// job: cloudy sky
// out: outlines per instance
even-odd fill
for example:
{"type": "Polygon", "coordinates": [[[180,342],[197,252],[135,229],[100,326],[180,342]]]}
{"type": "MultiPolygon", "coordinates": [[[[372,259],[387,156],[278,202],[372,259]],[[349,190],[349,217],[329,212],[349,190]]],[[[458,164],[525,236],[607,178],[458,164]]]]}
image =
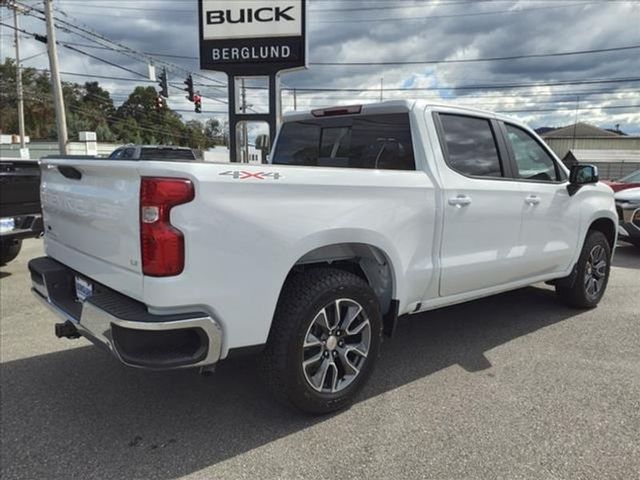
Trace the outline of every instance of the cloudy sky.
{"type": "MultiPolygon", "coordinates": [[[[364,89],[360,92],[296,92],[298,110],[331,105],[379,101],[381,80],[383,99],[416,98],[460,103],[490,110],[507,111],[535,127],[568,125],[577,119],[611,129],[618,123],[622,130],[640,135],[640,57],[640,48],[575,55],[461,63],[451,61],[607,49],[640,46],[640,1],[546,0],[308,0],[310,69],[283,75],[283,110],[293,110],[293,88],[364,89]],[[447,62],[400,65],[313,65],[325,62],[421,62],[442,60],[447,62]],[[485,88],[492,85],[518,85],[522,88],[485,88]]],[[[225,112],[225,74],[198,70],[197,0],[55,0],[57,18],[83,28],[86,33],[58,30],[58,39],[135,72],[148,73],[142,55],[95,48],[96,38],[90,31],[137,51],[154,54],[158,65],[169,64],[169,81],[180,85],[189,70],[199,74],[193,78],[204,96],[203,109],[209,112],[225,112]]],[[[61,71],[79,74],[62,76],[65,80],[83,82],[88,74],[136,79],[136,75],[65,48],[60,48],[61,71]]],[[[48,68],[45,46],[25,36],[21,44],[25,66],[48,68]]],[[[118,104],[135,85],[154,85],[150,83],[101,79],[101,84],[110,91],[118,104]]],[[[26,15],[21,20],[23,29],[44,34],[44,21],[26,15]]],[[[2,26],[2,57],[13,56],[12,31],[2,26]]],[[[175,88],[168,103],[174,109],[190,111],[192,107],[175,88]]],[[[248,102],[258,110],[265,105],[265,97],[255,92],[248,102]]],[[[0,10],[2,21],[12,23],[7,9],[0,10]]],[[[42,2],[30,0],[23,3],[42,9],[42,2]]],[[[184,111],[185,118],[197,117],[184,111]]]]}

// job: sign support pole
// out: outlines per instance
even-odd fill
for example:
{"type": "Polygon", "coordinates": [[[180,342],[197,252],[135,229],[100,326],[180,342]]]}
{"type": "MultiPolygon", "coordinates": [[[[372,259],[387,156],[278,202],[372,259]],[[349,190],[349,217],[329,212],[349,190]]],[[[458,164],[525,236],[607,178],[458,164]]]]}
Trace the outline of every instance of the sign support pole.
{"type": "Polygon", "coordinates": [[[200,48],[200,69],[227,72],[228,80],[229,133],[230,161],[237,162],[241,159],[238,149],[239,139],[238,126],[239,122],[264,122],[268,124],[270,141],[272,146],[281,122],[282,104],[280,85],[280,73],[308,68],[307,17],[307,0],[254,0],[250,2],[232,2],[228,0],[198,0],[200,48]],[[237,79],[252,77],[267,77],[269,88],[269,113],[247,113],[246,103],[238,96],[237,79]],[[253,4],[259,4],[259,9],[253,4]]]}
{"type": "MultiPolygon", "coordinates": [[[[228,74],[228,94],[229,116],[229,139],[230,161],[235,164],[240,161],[239,148],[238,128],[239,123],[249,121],[264,122],[268,124],[270,141],[272,146],[281,122],[282,113],[281,108],[281,99],[280,76],[278,73],[268,75],[269,83],[269,109],[268,113],[248,113],[244,102],[238,105],[237,86],[237,82],[239,77],[232,74],[228,74]]],[[[245,78],[249,76],[240,76],[240,78],[245,78]]]]}

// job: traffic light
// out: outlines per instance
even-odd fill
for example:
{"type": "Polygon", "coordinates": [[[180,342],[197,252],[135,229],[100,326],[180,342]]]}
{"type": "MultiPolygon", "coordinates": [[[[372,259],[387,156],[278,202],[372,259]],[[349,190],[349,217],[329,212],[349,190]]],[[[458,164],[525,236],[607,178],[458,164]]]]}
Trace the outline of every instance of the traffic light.
{"type": "Polygon", "coordinates": [[[162,96],[160,95],[158,95],[156,99],[156,110],[157,112],[161,112],[163,111],[165,106],[165,102],[162,96]]]}
{"type": "Polygon", "coordinates": [[[168,98],[169,97],[167,75],[166,68],[163,68],[163,70],[158,77],[158,83],[160,87],[160,95],[166,98],[168,98]]]}
{"type": "Polygon", "coordinates": [[[197,113],[201,113],[202,111],[202,101],[199,92],[195,93],[193,99],[195,106],[195,112],[197,113]]]}
{"type": "Polygon", "coordinates": [[[195,101],[194,100],[194,86],[192,76],[190,73],[184,83],[188,87],[184,89],[188,94],[187,99],[191,102],[195,101]]]}

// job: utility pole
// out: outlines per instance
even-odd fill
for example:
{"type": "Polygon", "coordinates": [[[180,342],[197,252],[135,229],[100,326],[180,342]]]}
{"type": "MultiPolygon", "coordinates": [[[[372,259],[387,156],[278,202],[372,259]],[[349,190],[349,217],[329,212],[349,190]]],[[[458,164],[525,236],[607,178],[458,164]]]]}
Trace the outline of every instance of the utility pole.
{"type": "Polygon", "coordinates": [[[24,105],[22,75],[20,55],[19,33],[18,7],[14,6],[13,10],[14,16],[14,37],[15,45],[16,67],[17,101],[18,99],[18,118],[20,141],[21,155],[22,157],[22,149],[26,149],[25,134],[24,105]]]}
{"type": "MultiPolygon", "coordinates": [[[[248,128],[246,120],[242,124],[242,131],[244,146],[244,162],[249,164],[249,156],[248,133],[248,128]]],[[[246,114],[247,110],[246,95],[246,89],[245,80],[243,77],[241,80],[241,97],[242,113],[246,114]]]]}
{"type": "Polygon", "coordinates": [[[578,120],[579,108],[580,98],[578,95],[576,98],[576,105],[574,123],[573,134],[572,149],[576,149],[576,132],[578,120]]]}
{"type": "Polygon", "coordinates": [[[47,44],[49,57],[53,97],[56,114],[56,120],[60,155],[67,155],[67,147],[68,139],[64,101],[58,62],[57,47],[53,14],[53,0],[44,0],[47,32],[47,44]]]}
{"type": "Polygon", "coordinates": [[[297,89],[294,88],[293,91],[293,97],[294,107],[294,111],[297,111],[297,89]]]}
{"type": "Polygon", "coordinates": [[[380,102],[384,101],[383,100],[383,90],[384,86],[383,82],[383,78],[381,78],[380,83],[380,102]]]}

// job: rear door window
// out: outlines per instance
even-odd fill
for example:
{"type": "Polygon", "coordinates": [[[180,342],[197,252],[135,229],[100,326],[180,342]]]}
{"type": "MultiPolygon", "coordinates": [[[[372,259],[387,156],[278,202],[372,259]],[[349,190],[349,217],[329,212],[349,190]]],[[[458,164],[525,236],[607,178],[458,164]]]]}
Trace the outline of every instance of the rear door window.
{"type": "Polygon", "coordinates": [[[503,177],[504,173],[494,132],[490,120],[483,118],[469,116],[440,113],[439,117],[442,125],[441,139],[446,147],[446,161],[450,168],[464,175],[478,177],[503,177]]]}
{"type": "Polygon", "coordinates": [[[313,119],[297,122],[290,122],[283,125],[273,157],[273,164],[375,169],[404,170],[415,170],[415,164],[411,132],[408,114],[394,114],[372,115],[354,117],[313,119]]]}

